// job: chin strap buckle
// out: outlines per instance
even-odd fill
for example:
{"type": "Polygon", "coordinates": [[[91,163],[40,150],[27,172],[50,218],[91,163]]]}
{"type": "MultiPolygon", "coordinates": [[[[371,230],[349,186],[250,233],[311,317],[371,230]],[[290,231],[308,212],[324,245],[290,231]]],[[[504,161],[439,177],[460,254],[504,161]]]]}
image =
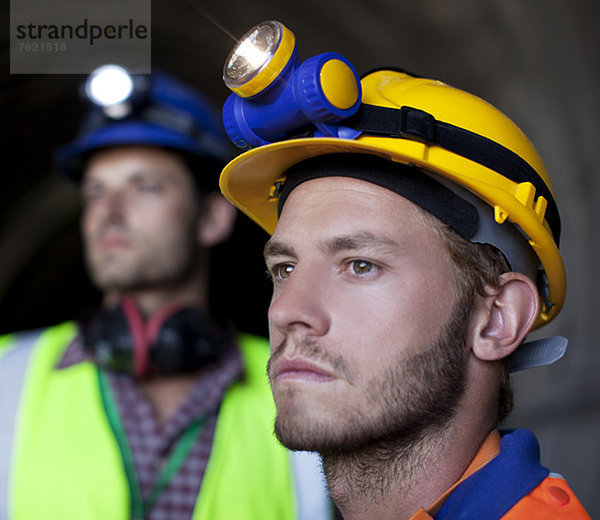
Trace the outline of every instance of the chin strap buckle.
{"type": "Polygon", "coordinates": [[[510,369],[511,373],[531,368],[549,365],[562,358],[565,354],[568,342],[567,338],[560,336],[554,336],[527,342],[520,345],[511,356],[511,365],[510,369]]]}

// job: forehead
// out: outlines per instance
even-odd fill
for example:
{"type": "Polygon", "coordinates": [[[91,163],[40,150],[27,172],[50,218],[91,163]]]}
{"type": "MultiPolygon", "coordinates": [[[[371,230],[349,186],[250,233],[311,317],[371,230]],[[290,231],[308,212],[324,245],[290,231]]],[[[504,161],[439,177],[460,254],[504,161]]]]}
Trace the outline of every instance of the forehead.
{"type": "Polygon", "coordinates": [[[366,181],[354,178],[333,176],[315,179],[304,182],[292,190],[284,205],[274,236],[279,235],[286,231],[299,232],[306,227],[325,229],[330,228],[340,232],[351,232],[362,231],[377,232],[388,235],[434,235],[426,225],[422,210],[409,200],[390,190],[366,181]]]}
{"type": "Polygon", "coordinates": [[[122,147],[112,147],[96,151],[89,158],[83,173],[83,181],[104,179],[111,180],[125,179],[132,175],[144,174],[192,180],[192,176],[185,163],[177,154],[160,148],[144,146],[124,146],[122,147]]]}

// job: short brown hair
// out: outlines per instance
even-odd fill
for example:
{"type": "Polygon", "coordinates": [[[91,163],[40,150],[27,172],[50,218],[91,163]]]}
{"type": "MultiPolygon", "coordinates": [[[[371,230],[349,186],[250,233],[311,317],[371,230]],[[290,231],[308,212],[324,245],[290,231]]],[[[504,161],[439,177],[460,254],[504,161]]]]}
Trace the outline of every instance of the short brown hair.
{"type": "MultiPolygon", "coordinates": [[[[455,267],[454,271],[455,285],[457,292],[454,296],[454,302],[467,303],[470,307],[467,315],[470,316],[473,308],[476,295],[486,296],[486,289],[499,287],[499,277],[504,273],[512,271],[505,256],[494,246],[487,244],[473,243],[463,238],[448,226],[432,215],[420,208],[419,212],[426,227],[433,231],[445,244],[455,267]]],[[[503,421],[510,413],[513,407],[514,399],[510,379],[510,363],[509,358],[505,358],[502,363],[502,370],[498,401],[497,424],[503,421]]]]}

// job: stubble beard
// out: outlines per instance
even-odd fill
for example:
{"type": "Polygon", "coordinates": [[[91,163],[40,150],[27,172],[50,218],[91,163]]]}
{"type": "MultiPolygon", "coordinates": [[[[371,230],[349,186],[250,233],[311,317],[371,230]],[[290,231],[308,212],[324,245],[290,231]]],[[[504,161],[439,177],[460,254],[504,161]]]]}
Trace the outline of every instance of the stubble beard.
{"type": "MultiPolygon", "coordinates": [[[[466,364],[466,343],[471,306],[469,302],[461,302],[454,307],[453,314],[427,350],[391,364],[385,372],[374,377],[366,386],[366,401],[373,404],[368,411],[346,410],[327,423],[294,420],[293,414],[278,412],[275,424],[275,434],[281,443],[292,450],[315,451],[320,453],[330,489],[345,489],[348,494],[384,494],[389,485],[400,478],[409,479],[419,466],[418,460],[423,457],[431,444],[454,416],[464,391],[466,364]]],[[[319,355],[328,355],[314,342],[310,348],[319,355]]]]}

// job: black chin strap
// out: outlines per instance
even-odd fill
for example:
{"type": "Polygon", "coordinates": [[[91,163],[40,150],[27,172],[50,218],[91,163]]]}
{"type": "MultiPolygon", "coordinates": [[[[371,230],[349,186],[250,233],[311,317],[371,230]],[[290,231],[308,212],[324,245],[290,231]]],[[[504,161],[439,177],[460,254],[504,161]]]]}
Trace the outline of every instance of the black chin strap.
{"type": "Polygon", "coordinates": [[[557,246],[559,242],[561,223],[557,206],[553,196],[546,184],[529,164],[515,153],[494,141],[480,135],[450,124],[436,120],[434,116],[424,111],[407,106],[397,109],[366,104],[363,103],[356,114],[342,123],[365,134],[414,139],[438,146],[486,167],[517,183],[530,182],[535,188],[538,196],[542,196],[548,201],[545,217],[551,229],[557,246]]]}

